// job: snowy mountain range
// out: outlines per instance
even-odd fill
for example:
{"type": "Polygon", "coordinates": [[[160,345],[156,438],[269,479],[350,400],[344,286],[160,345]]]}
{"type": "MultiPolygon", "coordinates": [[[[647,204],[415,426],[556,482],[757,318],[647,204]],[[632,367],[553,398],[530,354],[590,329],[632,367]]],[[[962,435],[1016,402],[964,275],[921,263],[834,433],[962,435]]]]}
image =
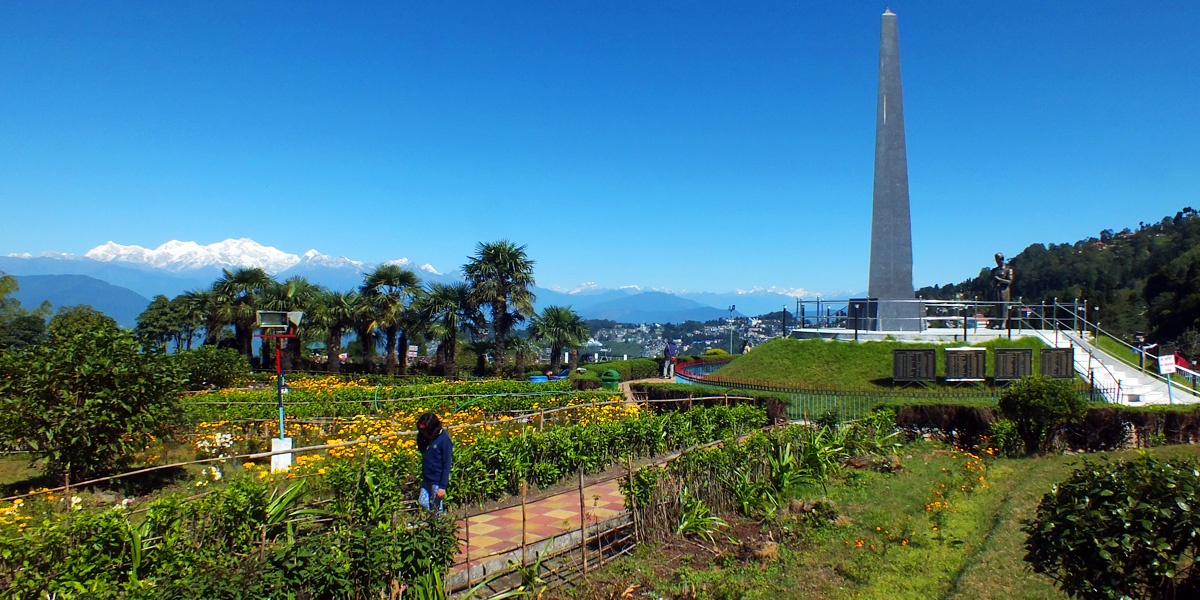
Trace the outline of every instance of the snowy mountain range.
{"type": "MultiPolygon", "coordinates": [[[[259,267],[280,281],[298,275],[332,289],[352,289],[361,285],[363,274],[373,269],[375,265],[341,256],[329,256],[312,249],[300,256],[242,237],[204,245],[191,241],[170,241],[152,249],[109,241],[86,252],[82,257],[58,252],[46,252],[36,256],[26,253],[0,257],[0,271],[17,276],[84,275],[117,286],[125,287],[147,298],[160,294],[172,297],[185,291],[208,287],[226,269],[259,267]]],[[[608,318],[633,322],[678,322],[689,319],[704,320],[728,315],[729,306],[736,305],[735,315],[755,315],[779,310],[782,305],[794,308],[797,299],[811,299],[819,296],[801,288],[760,287],[723,293],[678,291],[629,285],[614,289],[587,282],[573,288],[535,288],[538,309],[548,305],[570,305],[586,318],[608,318]]],[[[406,257],[384,262],[416,269],[425,281],[451,282],[462,278],[457,271],[442,273],[429,264],[418,264],[406,257]]],[[[63,299],[45,298],[60,305],[63,299]]]]}

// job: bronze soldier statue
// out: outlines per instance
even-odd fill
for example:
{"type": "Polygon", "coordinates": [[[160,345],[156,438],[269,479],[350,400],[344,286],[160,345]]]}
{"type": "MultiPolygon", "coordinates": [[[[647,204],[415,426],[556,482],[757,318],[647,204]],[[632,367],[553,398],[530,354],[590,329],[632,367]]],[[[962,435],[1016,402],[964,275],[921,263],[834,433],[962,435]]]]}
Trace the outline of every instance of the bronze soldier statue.
{"type": "Polygon", "coordinates": [[[1011,285],[1014,278],[1014,271],[1005,261],[1005,256],[1001,253],[995,254],[996,267],[991,270],[994,295],[993,299],[996,303],[997,309],[997,319],[996,328],[1008,328],[1009,304],[1011,300],[1011,285]]]}

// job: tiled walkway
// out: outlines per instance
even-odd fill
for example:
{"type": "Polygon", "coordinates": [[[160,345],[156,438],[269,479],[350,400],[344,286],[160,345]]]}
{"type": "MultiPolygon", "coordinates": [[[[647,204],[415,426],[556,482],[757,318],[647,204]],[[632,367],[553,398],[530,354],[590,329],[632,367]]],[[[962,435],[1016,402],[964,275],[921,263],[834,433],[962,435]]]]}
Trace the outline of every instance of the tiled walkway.
{"type": "MultiPolygon", "coordinates": [[[[469,541],[467,537],[468,524],[465,519],[459,521],[459,536],[469,543],[460,546],[453,570],[465,568],[465,559],[469,552],[472,568],[480,563],[477,557],[521,549],[522,543],[522,526],[521,505],[469,517],[469,541]]],[[[531,544],[544,538],[578,530],[580,526],[579,501],[578,489],[526,504],[525,539],[531,544]]],[[[584,487],[585,513],[589,525],[621,513],[624,509],[624,499],[615,480],[584,487]]],[[[531,557],[537,548],[530,548],[531,557]]]]}

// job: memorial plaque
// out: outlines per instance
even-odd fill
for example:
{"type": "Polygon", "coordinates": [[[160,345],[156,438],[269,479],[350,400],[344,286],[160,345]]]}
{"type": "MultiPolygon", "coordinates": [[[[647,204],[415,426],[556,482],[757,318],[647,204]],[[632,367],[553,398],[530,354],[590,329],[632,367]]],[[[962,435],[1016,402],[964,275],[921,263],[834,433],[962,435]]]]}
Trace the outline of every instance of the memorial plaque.
{"type": "Polygon", "coordinates": [[[994,353],[995,359],[994,368],[994,380],[998,382],[1017,380],[1032,375],[1033,348],[995,348],[994,353]]]}
{"type": "Polygon", "coordinates": [[[936,349],[897,349],[893,351],[894,362],[893,383],[906,383],[932,381],[936,379],[937,368],[936,359],[936,349]]]}
{"type": "Polygon", "coordinates": [[[984,381],[986,377],[986,360],[987,352],[985,348],[960,347],[958,348],[946,348],[946,382],[984,381]]]}
{"type": "Polygon", "coordinates": [[[1044,376],[1056,379],[1074,379],[1075,373],[1073,358],[1073,347],[1065,348],[1041,348],[1040,353],[1040,373],[1044,376]]]}

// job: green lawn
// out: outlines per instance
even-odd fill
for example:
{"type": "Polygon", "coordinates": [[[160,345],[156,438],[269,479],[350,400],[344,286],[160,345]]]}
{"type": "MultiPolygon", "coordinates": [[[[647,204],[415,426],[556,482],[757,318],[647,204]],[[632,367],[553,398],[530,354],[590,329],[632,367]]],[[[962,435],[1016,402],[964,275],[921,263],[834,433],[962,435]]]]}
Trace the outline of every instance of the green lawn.
{"type": "MultiPolygon", "coordinates": [[[[801,530],[799,535],[785,538],[777,528],[770,535],[783,541],[778,559],[764,562],[746,556],[737,546],[727,545],[718,556],[677,556],[670,548],[648,547],[597,572],[587,584],[574,592],[574,597],[604,597],[635,584],[659,597],[799,599],[804,598],[975,599],[1066,598],[1047,578],[1027,571],[1024,561],[1022,520],[1032,517],[1042,496],[1081,462],[1077,455],[1026,459],[989,459],[982,483],[978,479],[981,471],[962,472],[970,456],[944,447],[905,448],[901,450],[903,472],[892,474],[850,470],[828,492],[844,519],[840,525],[801,530]],[[926,506],[938,498],[932,492],[955,489],[946,495],[951,508],[941,511],[940,522],[926,506]],[[959,487],[973,481],[976,489],[968,494],[959,487]]],[[[1177,446],[1153,450],[1159,456],[1200,456],[1200,447],[1177,446]]],[[[1112,455],[1129,459],[1135,453],[1125,450],[1112,455]]]]}
{"type": "MultiPolygon", "coordinates": [[[[912,344],[889,341],[855,342],[851,341],[775,339],[756,347],[749,353],[741,355],[714,373],[718,376],[757,382],[768,382],[775,385],[844,390],[890,390],[893,365],[893,350],[900,348],[934,348],[938,350],[938,375],[944,375],[945,347],[963,347],[964,343],[946,344],[912,344]]],[[[1034,373],[1039,372],[1040,356],[1037,350],[1046,346],[1037,338],[1023,338],[1015,340],[998,339],[971,346],[992,348],[1001,347],[1026,347],[1034,349],[1034,373]]],[[[993,360],[988,355],[988,377],[992,374],[993,360]]]]}

